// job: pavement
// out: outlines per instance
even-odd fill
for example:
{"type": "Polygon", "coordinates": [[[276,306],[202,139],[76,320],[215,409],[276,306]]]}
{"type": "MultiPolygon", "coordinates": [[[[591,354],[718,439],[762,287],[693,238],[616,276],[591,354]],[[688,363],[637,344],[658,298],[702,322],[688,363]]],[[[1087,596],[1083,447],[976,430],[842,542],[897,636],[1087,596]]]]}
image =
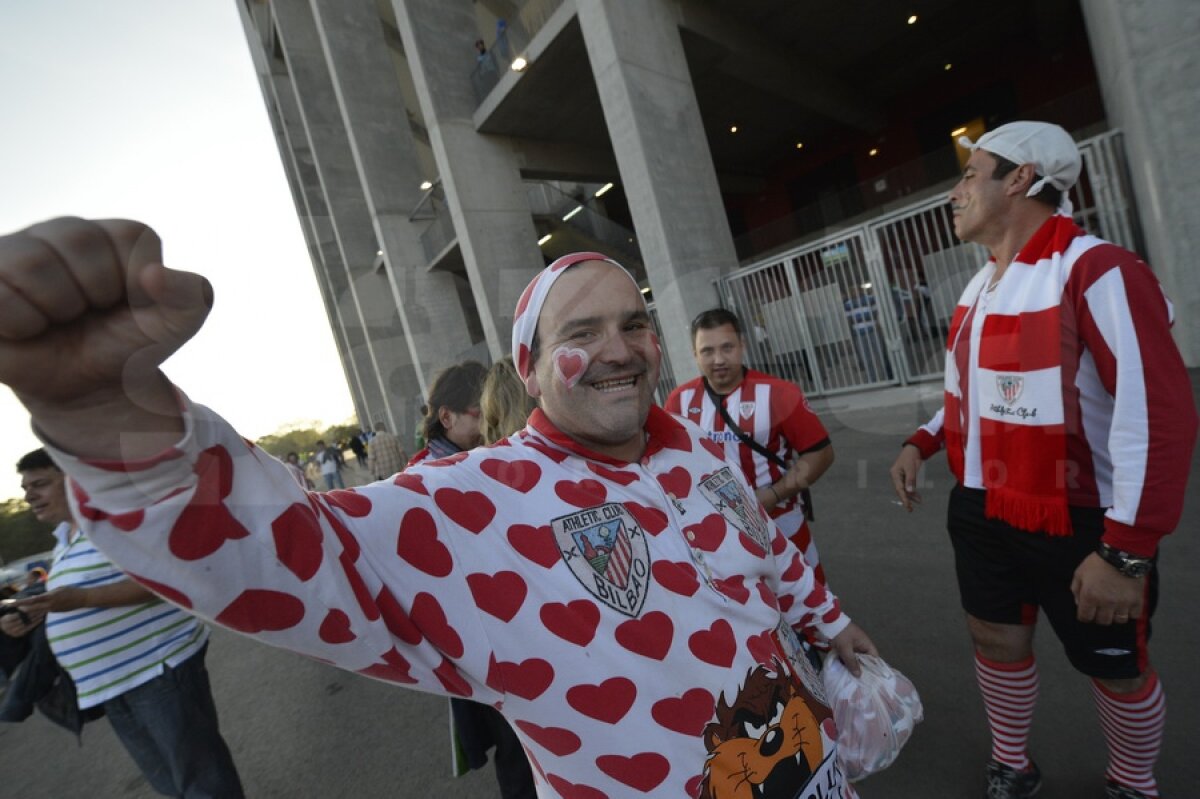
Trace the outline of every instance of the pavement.
{"type": "MultiPolygon", "coordinates": [[[[887,472],[903,439],[941,403],[937,385],[926,384],[813,401],[831,433],[838,460],[814,490],[817,518],[815,534],[831,585],[847,610],[873,638],[885,658],[914,682],[924,701],[925,718],[893,767],[858,784],[864,799],[951,799],[980,797],[989,743],[953,574],[952,556],[944,527],[945,502],[952,482],[942,457],[929,462],[924,473],[924,506],[909,515],[894,504],[887,472]]],[[[499,795],[490,767],[459,779],[451,778],[446,700],[374,682],[222,631],[214,632],[208,662],[223,728],[250,797],[454,797],[490,799],[499,795]]],[[[1155,620],[1151,655],[1168,695],[1168,723],[1158,775],[1164,797],[1200,797],[1200,768],[1195,753],[1200,734],[1200,681],[1190,678],[1200,659],[1193,609],[1200,606],[1200,543],[1194,535],[1200,521],[1200,457],[1194,455],[1183,519],[1176,534],[1163,541],[1160,559],[1162,594],[1155,620]]],[[[37,715],[20,725],[0,724],[0,794],[15,797],[154,797],[104,721],[86,727],[81,745],[37,715]]],[[[1049,629],[1041,629],[1036,640],[1042,686],[1030,747],[1044,774],[1043,799],[1102,799],[1104,748],[1087,681],[1072,671],[1049,629]]],[[[1194,389],[1200,389],[1200,371],[1192,371],[1194,389]]]]}

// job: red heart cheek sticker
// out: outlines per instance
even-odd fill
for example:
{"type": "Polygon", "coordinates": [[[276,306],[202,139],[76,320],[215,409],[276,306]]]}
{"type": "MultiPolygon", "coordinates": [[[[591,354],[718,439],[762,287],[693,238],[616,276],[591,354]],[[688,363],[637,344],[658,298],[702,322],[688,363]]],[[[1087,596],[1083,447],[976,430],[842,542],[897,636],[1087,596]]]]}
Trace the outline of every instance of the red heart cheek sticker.
{"type": "Polygon", "coordinates": [[[564,346],[556,349],[553,354],[553,360],[556,377],[569,389],[574,388],[584,376],[590,361],[587,352],[579,348],[569,348],[564,346]]]}

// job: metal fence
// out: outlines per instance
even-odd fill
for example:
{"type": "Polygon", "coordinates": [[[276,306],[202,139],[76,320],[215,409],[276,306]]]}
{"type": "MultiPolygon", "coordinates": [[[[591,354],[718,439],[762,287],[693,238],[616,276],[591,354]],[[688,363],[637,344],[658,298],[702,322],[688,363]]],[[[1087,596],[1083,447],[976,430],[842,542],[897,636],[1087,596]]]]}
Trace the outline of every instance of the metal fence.
{"type": "MultiPolygon", "coordinates": [[[[666,347],[662,347],[659,377],[655,392],[657,404],[664,405],[670,393],[676,386],[674,371],[666,347]]],[[[653,327],[660,341],[664,340],[663,333],[654,303],[650,303],[647,305],[653,327]]]]}
{"type": "MultiPolygon", "coordinates": [[[[940,377],[943,368],[945,332],[960,293],[988,256],[980,245],[960,243],[954,235],[951,209],[941,194],[831,234],[738,270],[717,282],[723,302],[744,320],[750,366],[796,381],[810,395],[825,395],[940,377]]],[[[1071,194],[1076,221],[1093,233],[1128,248],[1139,249],[1136,218],[1119,131],[1111,131],[1078,143],[1083,157],[1083,174],[1071,194]]]]}

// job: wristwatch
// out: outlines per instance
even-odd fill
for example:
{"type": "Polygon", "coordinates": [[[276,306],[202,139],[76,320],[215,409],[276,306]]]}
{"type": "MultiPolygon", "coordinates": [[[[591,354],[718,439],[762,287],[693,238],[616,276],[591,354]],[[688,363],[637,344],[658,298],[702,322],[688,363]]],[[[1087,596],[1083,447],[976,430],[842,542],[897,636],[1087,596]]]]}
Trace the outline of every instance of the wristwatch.
{"type": "Polygon", "coordinates": [[[1132,578],[1139,578],[1145,576],[1152,570],[1154,563],[1152,558],[1139,556],[1120,550],[1116,549],[1105,543],[1100,543],[1096,551],[1101,558],[1116,569],[1124,576],[1132,578]]]}

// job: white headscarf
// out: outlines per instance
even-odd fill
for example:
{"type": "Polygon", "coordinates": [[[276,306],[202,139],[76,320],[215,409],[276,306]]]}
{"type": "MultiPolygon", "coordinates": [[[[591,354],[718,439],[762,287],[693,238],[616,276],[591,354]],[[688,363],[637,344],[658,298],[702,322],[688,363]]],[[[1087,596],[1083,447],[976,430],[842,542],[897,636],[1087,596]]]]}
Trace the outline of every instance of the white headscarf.
{"type": "Polygon", "coordinates": [[[622,265],[605,255],[595,252],[576,252],[558,258],[535,276],[522,293],[516,308],[512,336],[512,354],[518,375],[524,380],[533,368],[530,357],[540,312],[553,284],[568,267],[584,261],[603,261],[619,268],[636,285],[636,280],[622,265]]]}
{"type": "Polygon", "coordinates": [[[1057,212],[1070,217],[1073,210],[1067,193],[1076,182],[1082,170],[1082,159],[1074,140],[1062,127],[1050,123],[1031,121],[1018,121],[1003,125],[983,135],[975,143],[965,136],[958,137],[958,144],[968,150],[982,149],[1019,165],[1032,164],[1040,178],[1030,188],[1025,196],[1035,196],[1047,183],[1064,192],[1057,212]]]}

